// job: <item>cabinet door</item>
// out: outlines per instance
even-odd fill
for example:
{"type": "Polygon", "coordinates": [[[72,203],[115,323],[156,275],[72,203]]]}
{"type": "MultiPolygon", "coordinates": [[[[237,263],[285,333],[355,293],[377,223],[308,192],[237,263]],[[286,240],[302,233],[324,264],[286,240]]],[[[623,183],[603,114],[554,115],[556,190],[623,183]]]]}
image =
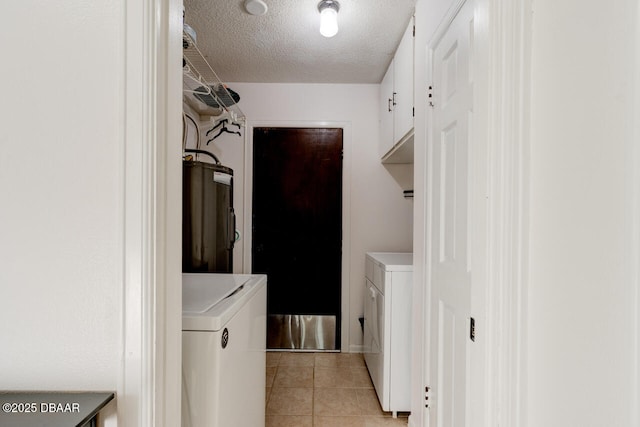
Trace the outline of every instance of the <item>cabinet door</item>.
{"type": "Polygon", "coordinates": [[[398,47],[394,59],[394,90],[393,99],[395,104],[394,109],[394,126],[393,143],[395,144],[407,134],[414,126],[413,114],[414,100],[414,50],[413,19],[411,19],[408,26],[398,47]]]}
{"type": "Polygon", "coordinates": [[[380,152],[380,156],[382,156],[394,145],[394,130],[393,107],[392,103],[393,91],[394,62],[392,61],[388,68],[386,73],[380,85],[380,93],[379,97],[380,103],[380,141],[379,146],[380,152]]]}

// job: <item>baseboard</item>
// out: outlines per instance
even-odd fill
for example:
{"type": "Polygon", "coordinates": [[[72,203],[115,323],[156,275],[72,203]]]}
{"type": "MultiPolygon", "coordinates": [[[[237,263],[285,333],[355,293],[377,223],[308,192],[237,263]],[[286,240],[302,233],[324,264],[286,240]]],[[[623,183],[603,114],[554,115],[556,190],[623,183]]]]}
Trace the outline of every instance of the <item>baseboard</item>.
{"type": "Polygon", "coordinates": [[[353,345],[353,344],[349,346],[349,350],[347,351],[350,353],[363,353],[364,351],[363,345],[353,345]]]}

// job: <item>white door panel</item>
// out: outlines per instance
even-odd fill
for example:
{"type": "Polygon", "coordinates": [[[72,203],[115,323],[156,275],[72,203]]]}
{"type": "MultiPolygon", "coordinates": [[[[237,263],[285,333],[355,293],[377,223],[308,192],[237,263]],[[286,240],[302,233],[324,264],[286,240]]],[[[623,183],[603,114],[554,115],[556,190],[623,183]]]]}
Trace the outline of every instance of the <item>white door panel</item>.
{"type": "Polygon", "coordinates": [[[473,0],[468,0],[431,48],[433,72],[433,131],[430,163],[433,171],[431,217],[432,224],[430,269],[431,299],[431,361],[430,371],[432,395],[429,417],[431,426],[446,427],[464,427],[467,423],[467,391],[468,387],[467,354],[471,291],[471,274],[469,266],[469,179],[470,175],[469,152],[473,139],[470,129],[473,101],[473,88],[470,61],[473,36],[473,0]]]}

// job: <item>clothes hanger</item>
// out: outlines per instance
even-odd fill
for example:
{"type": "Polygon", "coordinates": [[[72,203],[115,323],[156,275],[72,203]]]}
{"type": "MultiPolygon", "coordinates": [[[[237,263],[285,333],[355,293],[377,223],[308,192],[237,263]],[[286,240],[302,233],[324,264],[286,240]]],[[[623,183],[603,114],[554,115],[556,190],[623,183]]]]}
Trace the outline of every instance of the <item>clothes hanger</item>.
{"type": "MultiPolygon", "coordinates": [[[[222,133],[236,134],[240,136],[242,136],[241,135],[240,131],[232,131],[227,128],[228,119],[223,119],[211,129],[205,133],[207,136],[213,131],[219,127],[222,126],[219,130],[217,134],[207,141],[207,145],[212,141],[219,137],[222,133]]],[[[240,124],[235,123],[231,123],[231,124],[237,126],[239,130],[241,128],[240,124]]]]}

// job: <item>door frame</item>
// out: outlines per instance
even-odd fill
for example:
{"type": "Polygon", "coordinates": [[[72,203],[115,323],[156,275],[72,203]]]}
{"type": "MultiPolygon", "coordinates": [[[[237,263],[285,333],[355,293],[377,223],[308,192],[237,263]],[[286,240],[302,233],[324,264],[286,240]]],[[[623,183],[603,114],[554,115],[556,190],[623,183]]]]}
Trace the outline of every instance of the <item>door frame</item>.
{"type": "Polygon", "coordinates": [[[341,128],[343,132],[342,196],[342,250],[341,273],[341,318],[340,323],[341,339],[340,348],[344,351],[349,348],[349,344],[350,294],[349,280],[350,274],[350,241],[351,197],[350,193],[352,168],[351,146],[352,136],[351,122],[335,121],[282,121],[278,120],[256,121],[248,120],[246,126],[244,177],[245,184],[243,198],[244,209],[243,218],[243,234],[245,238],[242,257],[243,261],[243,271],[251,271],[252,238],[251,240],[252,220],[253,164],[253,134],[254,128],[270,127],[281,128],[341,128]]]}
{"type": "MultiPolygon", "coordinates": [[[[634,284],[636,296],[635,307],[636,327],[635,366],[635,395],[633,399],[636,403],[640,397],[640,147],[634,143],[633,167],[634,175],[633,184],[634,202],[633,200],[635,222],[633,223],[635,237],[633,246],[634,254],[634,265],[635,277],[634,284]]],[[[636,17],[635,52],[635,74],[634,115],[635,119],[633,124],[634,140],[637,141],[640,137],[640,118],[638,113],[640,113],[640,78],[637,73],[640,73],[640,8],[639,6],[636,17]]],[[[640,421],[640,404],[636,404],[636,407],[633,415],[636,426],[640,421]]]]}
{"type": "Polygon", "coordinates": [[[495,397],[485,402],[484,425],[505,425],[523,427],[527,425],[527,342],[529,239],[530,86],[532,0],[478,0],[490,25],[487,36],[487,90],[485,94],[488,106],[487,135],[488,196],[487,215],[489,232],[487,237],[487,286],[483,296],[478,295],[476,299],[486,313],[485,343],[483,349],[485,372],[483,384],[477,384],[472,392],[495,397]]]}
{"type": "Polygon", "coordinates": [[[182,71],[180,66],[182,55],[182,0],[144,0],[139,2],[128,2],[123,6],[122,17],[125,36],[122,41],[122,114],[123,120],[122,183],[122,269],[120,344],[121,361],[117,389],[117,426],[175,426],[180,424],[181,404],[181,320],[182,314],[181,291],[181,155],[182,71]]]}

